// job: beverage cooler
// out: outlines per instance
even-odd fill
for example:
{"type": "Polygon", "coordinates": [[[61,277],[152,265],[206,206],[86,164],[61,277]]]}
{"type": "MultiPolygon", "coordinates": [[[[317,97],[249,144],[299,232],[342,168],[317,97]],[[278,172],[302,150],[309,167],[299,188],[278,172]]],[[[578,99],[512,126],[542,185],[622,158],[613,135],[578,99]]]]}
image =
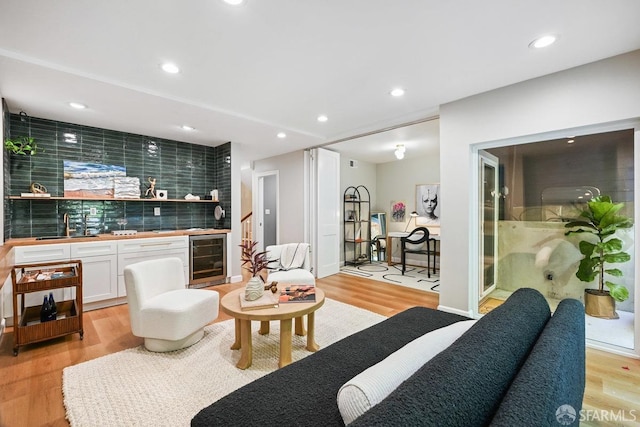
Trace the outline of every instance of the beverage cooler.
{"type": "Polygon", "coordinates": [[[215,234],[213,235],[204,235],[190,236],[190,270],[189,285],[193,288],[197,288],[225,283],[227,274],[226,247],[226,234],[215,234]]]}

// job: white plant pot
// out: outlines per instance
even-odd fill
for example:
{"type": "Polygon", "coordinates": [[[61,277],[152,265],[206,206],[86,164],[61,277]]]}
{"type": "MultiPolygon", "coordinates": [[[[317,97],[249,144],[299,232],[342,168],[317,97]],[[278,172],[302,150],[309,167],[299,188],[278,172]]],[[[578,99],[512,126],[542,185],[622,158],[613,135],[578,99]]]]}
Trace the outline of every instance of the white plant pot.
{"type": "Polygon", "coordinates": [[[256,276],[251,278],[247,283],[245,289],[245,301],[253,301],[259,299],[263,295],[264,291],[264,284],[260,278],[256,276]]]}

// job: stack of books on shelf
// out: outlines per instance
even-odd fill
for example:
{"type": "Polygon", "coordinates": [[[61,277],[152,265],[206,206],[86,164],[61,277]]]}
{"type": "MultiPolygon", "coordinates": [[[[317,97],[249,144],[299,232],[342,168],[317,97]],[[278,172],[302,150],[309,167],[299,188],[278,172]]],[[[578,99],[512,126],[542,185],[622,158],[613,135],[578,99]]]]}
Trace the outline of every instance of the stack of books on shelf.
{"type": "Polygon", "coordinates": [[[283,287],[280,291],[279,303],[294,303],[299,302],[303,303],[314,302],[316,301],[315,287],[312,285],[291,285],[283,287]]]}
{"type": "Polygon", "coordinates": [[[246,301],[244,293],[239,293],[240,304],[241,310],[246,311],[251,310],[255,310],[269,308],[278,308],[278,296],[270,291],[265,291],[261,297],[256,300],[250,301],[246,301]]]}

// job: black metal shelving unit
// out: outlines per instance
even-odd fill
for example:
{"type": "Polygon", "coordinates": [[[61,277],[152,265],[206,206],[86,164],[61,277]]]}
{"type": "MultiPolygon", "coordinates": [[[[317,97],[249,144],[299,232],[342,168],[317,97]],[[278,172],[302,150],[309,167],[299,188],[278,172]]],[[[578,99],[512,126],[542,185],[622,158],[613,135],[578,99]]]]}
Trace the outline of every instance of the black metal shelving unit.
{"type": "Polygon", "coordinates": [[[344,265],[359,265],[365,263],[371,263],[371,247],[370,194],[367,188],[361,184],[357,186],[350,186],[345,190],[343,198],[344,249],[344,265]]]}

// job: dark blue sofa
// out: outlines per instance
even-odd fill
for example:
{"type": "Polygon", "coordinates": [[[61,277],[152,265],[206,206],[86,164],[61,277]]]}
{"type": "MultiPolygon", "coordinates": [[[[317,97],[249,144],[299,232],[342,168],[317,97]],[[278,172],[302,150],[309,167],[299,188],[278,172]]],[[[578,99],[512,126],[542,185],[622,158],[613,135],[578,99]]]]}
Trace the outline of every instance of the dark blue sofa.
{"type": "MultiPolygon", "coordinates": [[[[581,409],[585,383],[585,343],[583,306],[578,300],[563,300],[552,317],[548,304],[538,291],[531,289],[519,289],[504,303],[482,318],[449,347],[429,361],[381,402],[353,422],[351,426],[537,426],[558,426],[558,416],[572,416],[557,409],[571,407],[577,415],[581,409]]],[[[422,307],[414,307],[331,345],[305,358],[246,385],[200,411],[192,420],[192,426],[344,426],[336,402],[337,393],[341,386],[356,375],[423,334],[467,318],[422,307]]]]}

